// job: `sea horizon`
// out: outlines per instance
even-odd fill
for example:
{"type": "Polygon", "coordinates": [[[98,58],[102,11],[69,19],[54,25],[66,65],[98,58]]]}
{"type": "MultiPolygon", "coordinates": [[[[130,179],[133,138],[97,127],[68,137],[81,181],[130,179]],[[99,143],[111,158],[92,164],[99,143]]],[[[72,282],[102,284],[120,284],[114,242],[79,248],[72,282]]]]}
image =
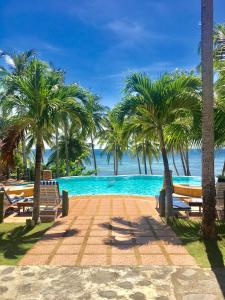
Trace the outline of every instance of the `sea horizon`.
{"type": "MultiPolygon", "coordinates": [[[[129,153],[125,152],[122,159],[119,163],[119,170],[118,175],[138,175],[139,173],[138,169],[137,158],[130,157],[129,153]]],[[[103,176],[108,176],[113,175],[113,157],[108,164],[106,154],[102,154],[102,149],[95,149],[96,159],[97,163],[98,175],[103,176]]],[[[189,156],[190,168],[191,176],[201,176],[201,149],[190,149],[189,152],[189,156]]],[[[222,171],[225,158],[225,149],[219,149],[215,151],[215,176],[220,175],[222,171]]],[[[161,156],[158,161],[153,158],[152,167],[153,175],[163,175],[163,162],[161,156]]],[[[176,166],[178,170],[179,174],[178,176],[184,176],[181,159],[179,154],[175,154],[175,158],[176,166]]],[[[92,170],[94,169],[92,156],[90,154],[90,164],[85,162],[86,170],[92,170]]],[[[168,155],[170,169],[173,171],[173,175],[177,175],[174,168],[171,155],[168,155]]],[[[51,152],[51,149],[46,149],[44,155],[44,160],[46,163],[51,152]]],[[[141,164],[142,175],[144,175],[144,166],[142,161],[141,164]]],[[[147,160],[148,175],[150,175],[149,164],[147,160]]]]}

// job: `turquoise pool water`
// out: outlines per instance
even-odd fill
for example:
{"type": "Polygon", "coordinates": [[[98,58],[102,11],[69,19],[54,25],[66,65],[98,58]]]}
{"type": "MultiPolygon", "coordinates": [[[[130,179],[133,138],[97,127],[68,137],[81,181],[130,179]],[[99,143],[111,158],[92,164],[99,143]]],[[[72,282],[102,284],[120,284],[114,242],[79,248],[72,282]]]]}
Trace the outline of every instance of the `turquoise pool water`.
{"type": "MultiPolygon", "coordinates": [[[[86,195],[109,194],[147,195],[158,195],[163,183],[163,176],[108,176],[104,177],[98,176],[96,177],[67,177],[59,178],[58,181],[60,186],[60,190],[67,190],[69,193],[69,195],[86,195]]],[[[173,176],[173,183],[181,183],[199,186],[201,185],[201,177],[181,177],[173,176]]]]}

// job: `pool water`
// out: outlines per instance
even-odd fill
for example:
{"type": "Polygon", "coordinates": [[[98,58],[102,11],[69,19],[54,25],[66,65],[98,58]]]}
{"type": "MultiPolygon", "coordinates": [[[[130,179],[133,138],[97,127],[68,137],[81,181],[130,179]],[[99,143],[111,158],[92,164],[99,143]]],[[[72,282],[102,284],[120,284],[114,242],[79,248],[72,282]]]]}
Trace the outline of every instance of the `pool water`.
{"type": "MultiPolygon", "coordinates": [[[[106,176],[104,177],[98,176],[96,177],[64,177],[58,179],[60,190],[67,190],[69,193],[69,195],[86,195],[109,194],[116,194],[139,195],[158,195],[161,188],[163,184],[163,176],[106,176]]],[[[201,178],[197,177],[173,176],[173,183],[179,183],[188,184],[197,186],[201,186],[201,178]]]]}

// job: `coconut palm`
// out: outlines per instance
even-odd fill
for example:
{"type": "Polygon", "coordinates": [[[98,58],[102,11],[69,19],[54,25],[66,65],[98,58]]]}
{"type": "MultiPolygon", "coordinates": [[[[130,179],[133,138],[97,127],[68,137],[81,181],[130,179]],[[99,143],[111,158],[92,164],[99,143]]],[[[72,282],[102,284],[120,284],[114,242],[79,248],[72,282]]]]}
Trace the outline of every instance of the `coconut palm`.
{"type": "Polygon", "coordinates": [[[153,81],[150,80],[147,75],[135,73],[128,77],[125,90],[127,94],[125,98],[117,108],[117,113],[118,117],[121,121],[125,118],[131,116],[136,116],[138,124],[142,124],[142,128],[146,134],[149,133],[149,136],[154,135],[158,136],[164,166],[166,189],[166,217],[173,215],[172,204],[172,185],[165,138],[165,126],[169,125],[185,111],[195,110],[197,105],[196,97],[197,99],[196,91],[199,85],[199,80],[191,74],[164,74],[159,80],[153,81]]]}
{"type": "Polygon", "coordinates": [[[218,24],[214,26],[214,34],[213,38],[214,44],[214,59],[216,63],[215,65],[217,69],[220,65],[220,62],[225,60],[225,24],[218,24]]]}
{"type": "MultiPolygon", "coordinates": [[[[7,98],[5,105],[12,113],[16,111],[16,115],[12,116],[8,137],[10,137],[10,128],[17,132],[14,145],[18,141],[23,131],[27,129],[32,133],[36,145],[35,164],[34,197],[33,219],[36,224],[39,218],[39,209],[40,189],[41,171],[42,153],[44,145],[44,139],[46,135],[53,132],[54,117],[57,111],[64,111],[69,113],[81,121],[81,120],[85,118],[85,114],[79,104],[69,98],[65,98],[64,101],[59,100],[60,93],[56,87],[58,86],[58,76],[54,76],[53,72],[48,65],[34,58],[29,64],[23,74],[19,76],[13,74],[8,77],[8,85],[12,84],[15,88],[16,91],[11,96],[7,98]]],[[[7,137],[3,147],[7,148],[7,141],[7,137]]]]}
{"type": "Polygon", "coordinates": [[[102,152],[107,154],[107,161],[110,162],[111,157],[113,157],[114,173],[114,175],[118,175],[118,164],[121,159],[126,146],[125,143],[122,138],[122,127],[118,123],[113,113],[114,112],[109,112],[104,118],[102,124],[103,124],[103,128],[99,133],[98,137],[99,137],[100,146],[104,148],[102,152]]]}
{"type": "Polygon", "coordinates": [[[175,163],[174,156],[174,152],[179,153],[184,171],[184,175],[189,176],[191,175],[189,164],[189,149],[196,147],[200,148],[201,140],[201,121],[200,123],[201,115],[201,104],[199,100],[199,109],[192,113],[188,113],[184,114],[181,118],[176,119],[175,121],[165,128],[167,146],[171,153],[175,170],[178,176],[178,171],[175,163]]]}
{"type": "Polygon", "coordinates": [[[202,97],[203,101],[202,120],[202,182],[203,204],[202,233],[204,238],[214,238],[216,234],[215,221],[216,214],[215,213],[215,190],[214,167],[214,123],[213,108],[214,104],[213,85],[213,0],[201,0],[201,43],[202,85],[202,97]]]}
{"type": "MultiPolygon", "coordinates": [[[[89,147],[87,143],[85,141],[85,137],[82,133],[82,129],[80,125],[78,124],[71,123],[67,133],[67,137],[65,137],[65,133],[62,131],[58,139],[58,144],[53,145],[52,150],[52,152],[48,160],[47,166],[56,165],[57,159],[58,154],[60,158],[58,162],[58,169],[60,167],[59,166],[66,165],[65,150],[66,142],[68,145],[68,157],[69,163],[73,162],[73,163],[77,162],[82,156],[83,160],[88,160],[89,151],[89,147]]],[[[67,175],[63,173],[58,170],[58,176],[64,176],[67,175]]],[[[83,161],[79,161],[79,165],[83,165],[83,161]]]]}
{"type": "MultiPolygon", "coordinates": [[[[59,147],[58,142],[59,132],[59,127],[61,126],[64,132],[65,142],[65,150],[64,154],[66,163],[66,176],[70,176],[70,172],[69,149],[69,130],[73,122],[77,125],[81,125],[80,119],[77,115],[71,114],[65,111],[59,111],[55,116],[55,137],[56,145],[58,145],[56,149],[56,175],[58,178],[59,168],[59,147]]],[[[74,101],[82,107],[81,101],[85,96],[85,92],[79,85],[75,84],[65,85],[64,82],[64,74],[60,71],[61,74],[60,83],[57,87],[56,92],[57,97],[62,103],[68,100],[72,102],[74,101]]],[[[87,128],[89,123],[83,124],[82,129],[87,128]]],[[[77,128],[77,126],[73,126],[73,128],[77,128]]],[[[89,119],[86,117],[86,121],[89,119]]]]}
{"type": "MultiPolygon", "coordinates": [[[[4,59],[7,65],[8,69],[9,70],[3,69],[5,71],[5,75],[6,75],[11,73],[18,76],[22,74],[25,69],[27,65],[34,56],[37,53],[32,49],[27,51],[21,52],[18,53],[14,52],[11,54],[7,52],[2,52],[0,56],[4,59]]],[[[23,162],[23,167],[24,177],[26,180],[28,176],[27,169],[27,159],[26,138],[26,132],[23,132],[21,135],[22,154],[23,162]]],[[[9,87],[13,88],[12,85],[9,87]]],[[[9,92],[7,90],[6,94],[9,92]]]]}
{"type": "Polygon", "coordinates": [[[141,173],[140,170],[141,170],[140,165],[140,160],[139,156],[142,156],[142,160],[144,165],[144,173],[146,176],[147,172],[147,157],[149,161],[149,167],[151,175],[152,173],[152,161],[154,158],[158,161],[159,155],[158,146],[156,142],[156,137],[153,135],[149,136],[149,132],[145,133],[145,128],[143,127],[143,123],[139,122],[139,120],[136,116],[132,116],[123,123],[122,129],[122,133],[123,139],[127,140],[128,145],[129,144],[129,140],[131,140],[133,145],[131,153],[135,154],[137,158],[138,163],[139,173],[141,173]]]}
{"type": "Polygon", "coordinates": [[[86,96],[83,100],[88,116],[89,120],[88,133],[89,138],[90,136],[91,143],[92,155],[94,163],[95,176],[96,174],[97,176],[97,166],[95,150],[94,141],[98,134],[102,129],[102,121],[104,116],[108,109],[107,107],[102,105],[100,102],[100,98],[96,95],[90,93],[90,92],[86,92],[86,96]]]}

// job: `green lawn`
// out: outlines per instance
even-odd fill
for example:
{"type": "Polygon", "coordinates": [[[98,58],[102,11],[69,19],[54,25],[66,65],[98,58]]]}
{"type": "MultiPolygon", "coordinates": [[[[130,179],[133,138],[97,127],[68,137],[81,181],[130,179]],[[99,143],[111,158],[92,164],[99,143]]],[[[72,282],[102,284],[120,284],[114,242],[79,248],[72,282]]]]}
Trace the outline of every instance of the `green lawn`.
{"type": "Polygon", "coordinates": [[[24,224],[12,223],[2,224],[0,224],[0,265],[6,264],[7,265],[15,265],[30,248],[41,238],[44,233],[53,223],[45,223],[38,225],[33,228],[27,228],[24,224]]]}
{"type": "Polygon", "coordinates": [[[198,264],[202,267],[225,267],[225,222],[218,222],[217,227],[219,238],[218,240],[206,241],[202,240],[199,234],[200,222],[186,219],[174,219],[170,224],[172,228],[176,233],[180,237],[189,253],[195,258],[198,264]]]}

